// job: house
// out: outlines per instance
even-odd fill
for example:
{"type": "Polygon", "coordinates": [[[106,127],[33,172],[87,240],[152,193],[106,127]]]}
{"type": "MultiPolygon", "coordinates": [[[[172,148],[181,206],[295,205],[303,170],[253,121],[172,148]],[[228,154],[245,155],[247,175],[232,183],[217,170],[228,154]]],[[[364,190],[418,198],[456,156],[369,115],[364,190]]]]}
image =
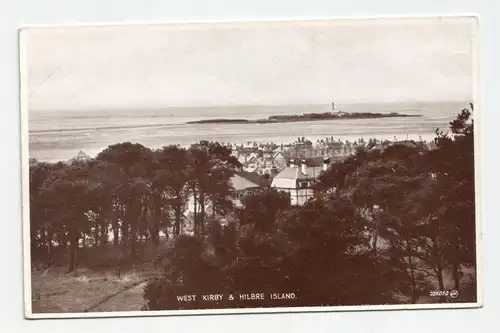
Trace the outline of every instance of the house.
{"type": "Polygon", "coordinates": [[[341,162],[345,160],[350,156],[347,155],[322,158],[318,157],[302,159],[299,164],[292,160],[289,163],[287,167],[273,177],[272,180],[271,187],[285,192],[289,193],[292,206],[293,205],[303,205],[314,195],[313,186],[321,174],[326,171],[335,163],[341,162]]]}
{"type": "Polygon", "coordinates": [[[340,154],[342,151],[344,147],[343,143],[341,142],[331,141],[333,142],[329,142],[326,144],[326,148],[327,150],[329,155],[333,155],[340,154]]]}
{"type": "Polygon", "coordinates": [[[262,158],[267,159],[271,159],[273,157],[273,153],[274,152],[270,151],[263,150],[262,153],[262,158]]]}
{"type": "Polygon", "coordinates": [[[82,151],[80,151],[76,156],[69,160],[68,161],[69,164],[80,162],[84,162],[89,160],[92,158],[82,151]]]}
{"type": "Polygon", "coordinates": [[[429,141],[431,142],[428,142],[426,146],[428,150],[432,150],[437,149],[438,146],[437,145],[434,141],[429,141]]]}
{"type": "Polygon", "coordinates": [[[273,152],[273,156],[277,154],[278,153],[283,153],[288,149],[284,147],[286,146],[280,145],[282,146],[279,146],[274,149],[273,148],[272,154],[273,152]]]}
{"type": "Polygon", "coordinates": [[[327,170],[330,164],[330,159],[323,159],[321,166],[308,165],[307,160],[302,160],[299,166],[295,161],[290,161],[289,165],[274,177],[272,181],[271,187],[281,191],[289,193],[292,206],[293,205],[304,205],[314,194],[312,187],[316,180],[322,172],[327,170]]]}
{"type": "Polygon", "coordinates": [[[231,156],[235,157],[237,160],[240,156],[240,152],[239,151],[235,149],[231,149],[231,156]]]}
{"type": "MultiPolygon", "coordinates": [[[[230,182],[233,188],[231,195],[231,200],[236,207],[241,207],[241,200],[245,195],[249,194],[254,193],[269,185],[269,182],[263,177],[254,172],[249,172],[240,170],[231,177],[230,182]]],[[[187,216],[192,216],[194,209],[194,198],[192,194],[190,194],[187,200],[184,215],[187,216]]],[[[205,211],[207,215],[211,215],[212,211],[212,205],[209,201],[205,206],[205,211]]]]}
{"type": "Polygon", "coordinates": [[[283,152],[277,152],[273,155],[272,159],[275,165],[279,167],[285,167],[287,162],[283,152]]]}
{"type": "Polygon", "coordinates": [[[242,154],[238,156],[237,159],[239,163],[243,164],[247,162],[247,156],[244,154],[242,154]]]}
{"type": "Polygon", "coordinates": [[[254,193],[261,190],[263,188],[269,186],[269,182],[265,178],[254,172],[249,172],[241,170],[232,177],[230,181],[233,187],[232,200],[234,205],[238,207],[241,206],[241,199],[246,195],[254,193]]]}
{"type": "Polygon", "coordinates": [[[256,163],[256,162],[258,159],[258,155],[255,153],[251,153],[247,158],[247,163],[256,163]]]}
{"type": "Polygon", "coordinates": [[[244,170],[247,172],[254,172],[252,173],[258,172],[259,167],[257,163],[249,163],[251,164],[246,164],[248,165],[244,167],[244,170]]]}
{"type": "Polygon", "coordinates": [[[272,158],[276,161],[283,161],[286,165],[286,160],[285,156],[284,151],[276,151],[278,152],[273,152],[272,158]]]}
{"type": "Polygon", "coordinates": [[[384,149],[384,145],[383,144],[379,142],[380,143],[376,143],[372,146],[371,150],[382,150],[384,149]]]}

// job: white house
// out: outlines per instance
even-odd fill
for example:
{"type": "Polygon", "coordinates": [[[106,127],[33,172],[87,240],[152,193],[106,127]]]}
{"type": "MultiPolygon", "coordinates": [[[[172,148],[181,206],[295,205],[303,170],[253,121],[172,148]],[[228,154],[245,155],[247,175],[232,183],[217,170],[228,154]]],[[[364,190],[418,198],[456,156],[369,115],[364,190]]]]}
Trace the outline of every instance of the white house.
{"type": "Polygon", "coordinates": [[[84,162],[89,160],[91,159],[90,156],[89,156],[81,150],[80,150],[76,156],[69,160],[68,159],[68,163],[84,162]]]}
{"type": "Polygon", "coordinates": [[[273,161],[277,166],[284,167],[286,166],[286,159],[283,153],[284,152],[275,152],[272,159],[273,159],[273,161]]]}
{"type": "MultiPolygon", "coordinates": [[[[243,171],[239,171],[233,175],[233,176],[230,180],[230,182],[233,187],[232,197],[231,199],[233,203],[236,207],[241,207],[241,198],[245,195],[261,189],[266,185],[266,180],[262,177],[256,173],[252,172],[243,171]]],[[[186,203],[185,216],[191,215],[194,211],[194,197],[190,194],[186,203]]],[[[205,212],[210,215],[212,211],[212,207],[209,202],[205,207],[205,212]]]]}
{"type": "Polygon", "coordinates": [[[293,205],[302,205],[306,203],[308,199],[312,197],[314,194],[312,186],[320,174],[328,169],[330,161],[329,159],[323,159],[323,166],[308,166],[306,160],[302,160],[299,166],[295,161],[291,161],[289,165],[274,177],[272,182],[271,187],[289,193],[292,206],[293,205]]]}

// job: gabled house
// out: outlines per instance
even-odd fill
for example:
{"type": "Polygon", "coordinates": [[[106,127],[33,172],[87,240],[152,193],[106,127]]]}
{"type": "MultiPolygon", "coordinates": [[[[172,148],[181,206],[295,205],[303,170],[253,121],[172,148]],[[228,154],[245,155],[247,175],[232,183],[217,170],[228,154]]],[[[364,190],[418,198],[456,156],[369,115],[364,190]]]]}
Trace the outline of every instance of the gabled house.
{"type": "Polygon", "coordinates": [[[69,164],[80,162],[84,162],[89,160],[92,158],[81,150],[76,156],[69,160],[68,161],[69,164]]]}
{"type": "Polygon", "coordinates": [[[270,151],[263,150],[262,153],[262,157],[265,159],[271,159],[273,157],[273,153],[274,152],[270,151]]]}
{"type": "Polygon", "coordinates": [[[265,178],[254,172],[239,171],[230,180],[234,190],[232,194],[232,200],[234,205],[238,207],[241,206],[241,199],[246,195],[254,193],[270,185],[269,183],[265,178]]]}
{"type": "Polygon", "coordinates": [[[255,153],[251,153],[247,158],[246,162],[249,163],[256,163],[256,162],[258,159],[258,155],[255,153]]]}
{"type": "Polygon", "coordinates": [[[237,158],[238,162],[242,164],[246,163],[247,161],[247,156],[244,154],[240,154],[237,158]]]}
{"type": "Polygon", "coordinates": [[[335,163],[340,162],[348,158],[348,156],[333,156],[335,157],[321,158],[314,158],[302,159],[299,164],[293,160],[289,162],[288,166],[276,175],[272,180],[271,187],[281,191],[289,193],[292,206],[293,205],[303,205],[314,195],[313,186],[321,174],[326,171],[335,163]]]}
{"type": "Polygon", "coordinates": [[[273,161],[276,166],[281,167],[285,167],[287,162],[283,152],[275,152],[272,158],[273,161]]]}
{"type": "Polygon", "coordinates": [[[281,191],[289,193],[290,199],[292,205],[304,205],[314,194],[312,187],[316,180],[322,172],[327,170],[330,164],[330,159],[324,159],[321,166],[308,165],[306,160],[301,161],[300,165],[294,161],[290,161],[289,165],[274,177],[272,181],[271,187],[281,191]]]}
{"type": "MultiPolygon", "coordinates": [[[[269,182],[263,177],[254,172],[249,172],[240,170],[231,177],[230,182],[233,188],[230,199],[236,207],[241,206],[241,200],[245,195],[253,193],[262,189],[269,186],[269,182]]],[[[186,216],[192,216],[194,209],[194,198],[191,193],[187,200],[186,204],[186,208],[184,214],[186,216]]],[[[212,205],[209,201],[205,206],[205,211],[207,215],[211,215],[212,209],[212,205]]]]}
{"type": "Polygon", "coordinates": [[[253,163],[249,164],[243,169],[247,172],[252,172],[257,173],[259,168],[258,169],[258,165],[256,163],[253,163]]]}

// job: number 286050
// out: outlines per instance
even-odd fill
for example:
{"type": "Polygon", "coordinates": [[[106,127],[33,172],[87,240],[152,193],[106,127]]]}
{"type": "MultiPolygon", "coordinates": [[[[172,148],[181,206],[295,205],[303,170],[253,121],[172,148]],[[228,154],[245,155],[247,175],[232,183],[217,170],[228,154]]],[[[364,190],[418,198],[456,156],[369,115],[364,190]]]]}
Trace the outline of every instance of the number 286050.
{"type": "Polygon", "coordinates": [[[449,296],[450,292],[447,290],[441,290],[439,291],[430,291],[430,296],[432,297],[449,296]]]}

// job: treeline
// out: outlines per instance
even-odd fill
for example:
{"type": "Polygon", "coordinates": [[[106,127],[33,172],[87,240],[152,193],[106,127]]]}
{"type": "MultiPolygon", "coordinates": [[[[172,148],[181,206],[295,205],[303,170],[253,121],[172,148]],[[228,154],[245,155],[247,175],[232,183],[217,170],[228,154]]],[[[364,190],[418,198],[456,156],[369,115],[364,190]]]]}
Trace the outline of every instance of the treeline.
{"type": "Polygon", "coordinates": [[[194,235],[203,234],[207,224],[206,207],[210,204],[212,217],[218,214],[224,214],[232,209],[230,180],[240,163],[231,155],[231,150],[215,142],[202,141],[187,149],[171,146],[153,150],[138,144],[128,142],[111,145],[92,159],[67,163],[35,163],[30,166],[30,217],[31,253],[33,261],[41,261],[51,264],[55,248],[67,250],[69,255],[68,270],[74,270],[77,262],[76,257],[77,250],[82,246],[100,247],[110,242],[108,235],[112,234],[113,245],[122,249],[121,259],[135,259],[139,242],[150,242],[158,246],[161,232],[167,236],[175,236],[181,233],[187,198],[194,198],[194,235]],[[86,245],[85,240],[91,242],[86,245]]]}
{"type": "Polygon", "coordinates": [[[338,163],[321,175],[315,187],[315,196],[302,207],[290,207],[288,198],[282,193],[271,189],[245,197],[235,222],[224,226],[214,220],[210,224],[207,237],[181,235],[165,258],[163,274],[149,282],[145,290],[146,310],[245,307],[368,305],[375,304],[417,303],[421,297],[429,296],[430,290],[446,291],[452,288],[459,292],[458,298],[444,297],[433,301],[475,302],[476,298],[475,280],[476,250],[473,123],[471,110],[464,109],[450,125],[451,135],[436,130],[436,150],[427,150],[422,147],[395,144],[382,150],[360,150],[342,163],[338,163]],[[295,293],[296,299],[247,301],[225,298],[216,302],[203,301],[199,295],[195,302],[179,302],[176,296],[190,294],[246,294],[253,293],[295,293]],[[472,271],[472,281],[462,279],[465,271],[472,271]]]}

